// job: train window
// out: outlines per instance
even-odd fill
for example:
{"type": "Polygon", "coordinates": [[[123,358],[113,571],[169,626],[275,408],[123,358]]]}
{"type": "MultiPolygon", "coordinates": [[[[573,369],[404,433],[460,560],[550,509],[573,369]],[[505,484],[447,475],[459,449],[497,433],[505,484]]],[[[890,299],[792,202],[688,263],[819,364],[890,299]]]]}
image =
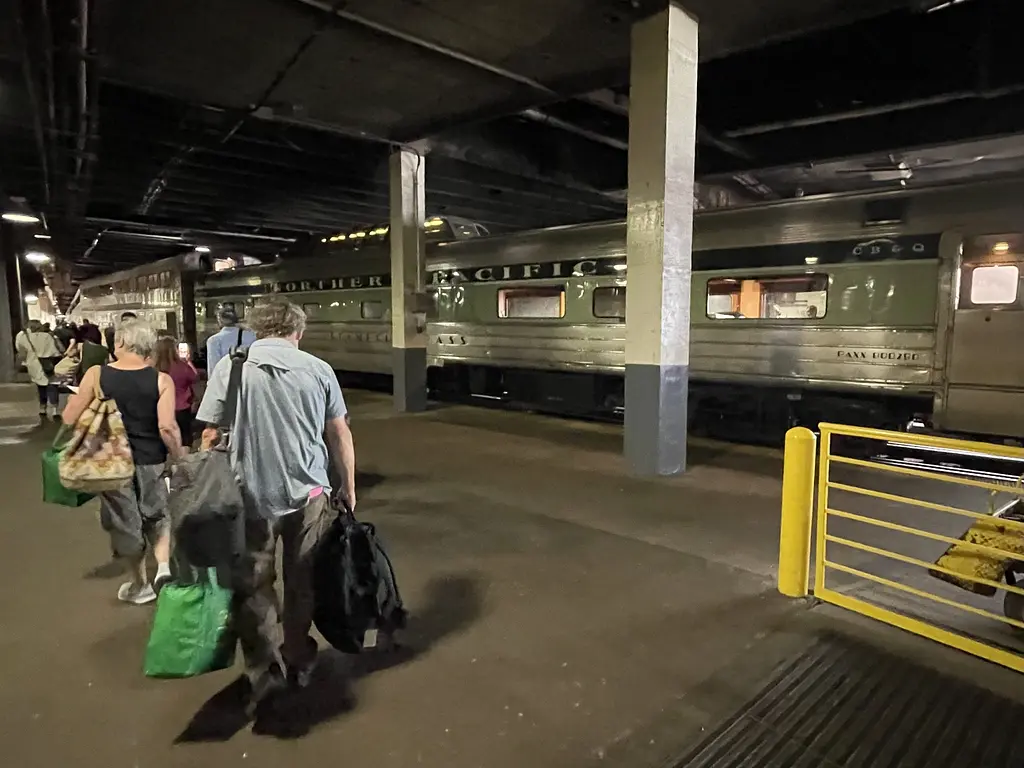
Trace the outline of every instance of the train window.
{"type": "Polygon", "coordinates": [[[565,317],[565,292],[564,287],[514,288],[498,290],[498,317],[503,318],[522,318],[549,319],[565,317]]]}
{"type": "Polygon", "coordinates": [[[708,281],[706,315],[713,319],[811,319],[823,317],[827,309],[828,276],[820,273],[782,276],[745,278],[713,278],[708,281]]]}
{"type": "Polygon", "coordinates": [[[626,296],[624,287],[595,288],[593,295],[593,315],[597,318],[604,318],[625,320],[626,305],[625,307],[626,296]]]}
{"type": "Polygon", "coordinates": [[[369,320],[380,320],[384,318],[384,311],[383,302],[378,300],[361,301],[361,318],[369,320]]]}
{"type": "Polygon", "coordinates": [[[1019,281],[1019,271],[1017,266],[1011,265],[994,265],[992,266],[980,266],[973,269],[971,278],[970,299],[971,303],[978,305],[1011,304],[1017,301],[1019,281]]]}
{"type": "Polygon", "coordinates": [[[320,303],[304,303],[302,307],[308,319],[315,319],[321,307],[320,303]]]}

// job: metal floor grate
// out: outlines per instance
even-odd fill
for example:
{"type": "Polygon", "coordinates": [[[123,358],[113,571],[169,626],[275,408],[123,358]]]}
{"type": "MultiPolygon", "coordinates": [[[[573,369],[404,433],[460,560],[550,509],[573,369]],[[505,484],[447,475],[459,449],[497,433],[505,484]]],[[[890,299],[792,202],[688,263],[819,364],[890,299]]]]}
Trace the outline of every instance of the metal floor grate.
{"type": "Polygon", "coordinates": [[[1024,767],[1024,706],[961,680],[846,639],[828,637],[785,668],[748,705],[682,760],[673,764],[674,768],[1019,768],[1024,767]]]}

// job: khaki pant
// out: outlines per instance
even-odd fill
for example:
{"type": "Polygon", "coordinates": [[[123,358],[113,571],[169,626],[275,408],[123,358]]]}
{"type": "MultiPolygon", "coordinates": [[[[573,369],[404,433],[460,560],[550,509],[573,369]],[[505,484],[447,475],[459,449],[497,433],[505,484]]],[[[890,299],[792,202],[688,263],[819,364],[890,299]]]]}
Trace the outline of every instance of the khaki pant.
{"type": "Polygon", "coordinates": [[[315,551],[337,514],[331,507],[326,491],[313,500],[303,509],[274,520],[248,515],[246,522],[246,552],[244,557],[241,582],[236,591],[234,624],[245,657],[246,673],[254,685],[277,664],[282,675],[286,670],[285,661],[300,668],[310,663],[315,652],[308,639],[314,607],[313,570],[315,551]],[[276,546],[279,537],[282,542],[282,556],[284,591],[283,612],[275,589],[276,573],[276,546]]]}

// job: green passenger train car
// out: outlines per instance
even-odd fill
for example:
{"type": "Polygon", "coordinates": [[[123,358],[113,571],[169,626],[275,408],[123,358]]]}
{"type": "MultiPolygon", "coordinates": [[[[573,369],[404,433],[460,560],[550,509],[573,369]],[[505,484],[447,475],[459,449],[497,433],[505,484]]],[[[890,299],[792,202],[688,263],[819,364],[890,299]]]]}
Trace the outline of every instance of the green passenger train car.
{"type": "MultiPolygon", "coordinates": [[[[1019,289],[1024,256],[1024,181],[1000,180],[976,184],[884,193],[827,196],[696,214],[690,304],[690,414],[693,430],[776,442],[789,426],[827,420],[898,429],[917,419],[949,432],[1024,437],[1024,357],[1013,352],[1024,331],[1024,300],[1019,289]]],[[[428,245],[425,281],[431,302],[426,318],[430,385],[437,396],[508,401],[570,414],[619,414],[623,406],[627,265],[624,221],[557,228],[428,245]]],[[[302,345],[343,372],[390,373],[391,292],[386,244],[351,252],[327,243],[313,257],[201,276],[195,283],[196,326],[200,337],[213,331],[217,307],[230,303],[241,313],[263,294],[283,292],[306,309],[310,323],[302,345]]]]}

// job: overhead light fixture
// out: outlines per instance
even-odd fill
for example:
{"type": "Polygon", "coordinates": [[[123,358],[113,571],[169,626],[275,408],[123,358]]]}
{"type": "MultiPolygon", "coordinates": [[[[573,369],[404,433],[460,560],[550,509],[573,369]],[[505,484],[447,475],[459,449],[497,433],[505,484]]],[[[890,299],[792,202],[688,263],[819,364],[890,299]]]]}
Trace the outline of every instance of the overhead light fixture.
{"type": "Polygon", "coordinates": [[[47,240],[51,239],[51,235],[43,233],[36,233],[34,236],[35,239],[47,240]]]}
{"type": "Polygon", "coordinates": [[[155,240],[173,242],[181,242],[185,239],[180,235],[164,235],[140,232],[112,230],[104,230],[100,235],[107,236],[112,236],[128,238],[133,238],[155,240]]]}
{"type": "Polygon", "coordinates": [[[992,252],[997,255],[1004,255],[1008,253],[1010,249],[1009,242],[1002,241],[995,244],[992,249],[992,252]]]}
{"type": "Polygon", "coordinates": [[[29,263],[36,265],[41,265],[49,263],[52,261],[50,255],[40,251],[29,251],[24,254],[25,260],[29,263]]]}
{"type": "Polygon", "coordinates": [[[612,265],[613,269],[617,271],[624,271],[627,269],[627,265],[624,263],[617,263],[612,265]]]}
{"type": "Polygon", "coordinates": [[[814,265],[818,263],[819,259],[815,256],[811,256],[809,257],[805,257],[805,264],[810,265],[814,265]]]}
{"type": "Polygon", "coordinates": [[[38,296],[34,294],[26,294],[24,297],[24,301],[28,304],[34,304],[38,302],[38,296]]]}
{"type": "Polygon", "coordinates": [[[16,212],[12,211],[7,211],[2,214],[2,219],[10,223],[23,224],[36,224],[40,222],[39,217],[33,214],[16,212]]]}
{"type": "Polygon", "coordinates": [[[326,238],[322,238],[321,241],[321,243],[325,243],[329,240],[326,238]]]}
{"type": "Polygon", "coordinates": [[[923,7],[926,13],[931,13],[943,10],[960,4],[967,1],[965,0],[925,0],[923,7]]]}
{"type": "Polygon", "coordinates": [[[209,253],[211,249],[207,246],[203,245],[199,245],[194,248],[195,252],[200,253],[209,253]]]}

